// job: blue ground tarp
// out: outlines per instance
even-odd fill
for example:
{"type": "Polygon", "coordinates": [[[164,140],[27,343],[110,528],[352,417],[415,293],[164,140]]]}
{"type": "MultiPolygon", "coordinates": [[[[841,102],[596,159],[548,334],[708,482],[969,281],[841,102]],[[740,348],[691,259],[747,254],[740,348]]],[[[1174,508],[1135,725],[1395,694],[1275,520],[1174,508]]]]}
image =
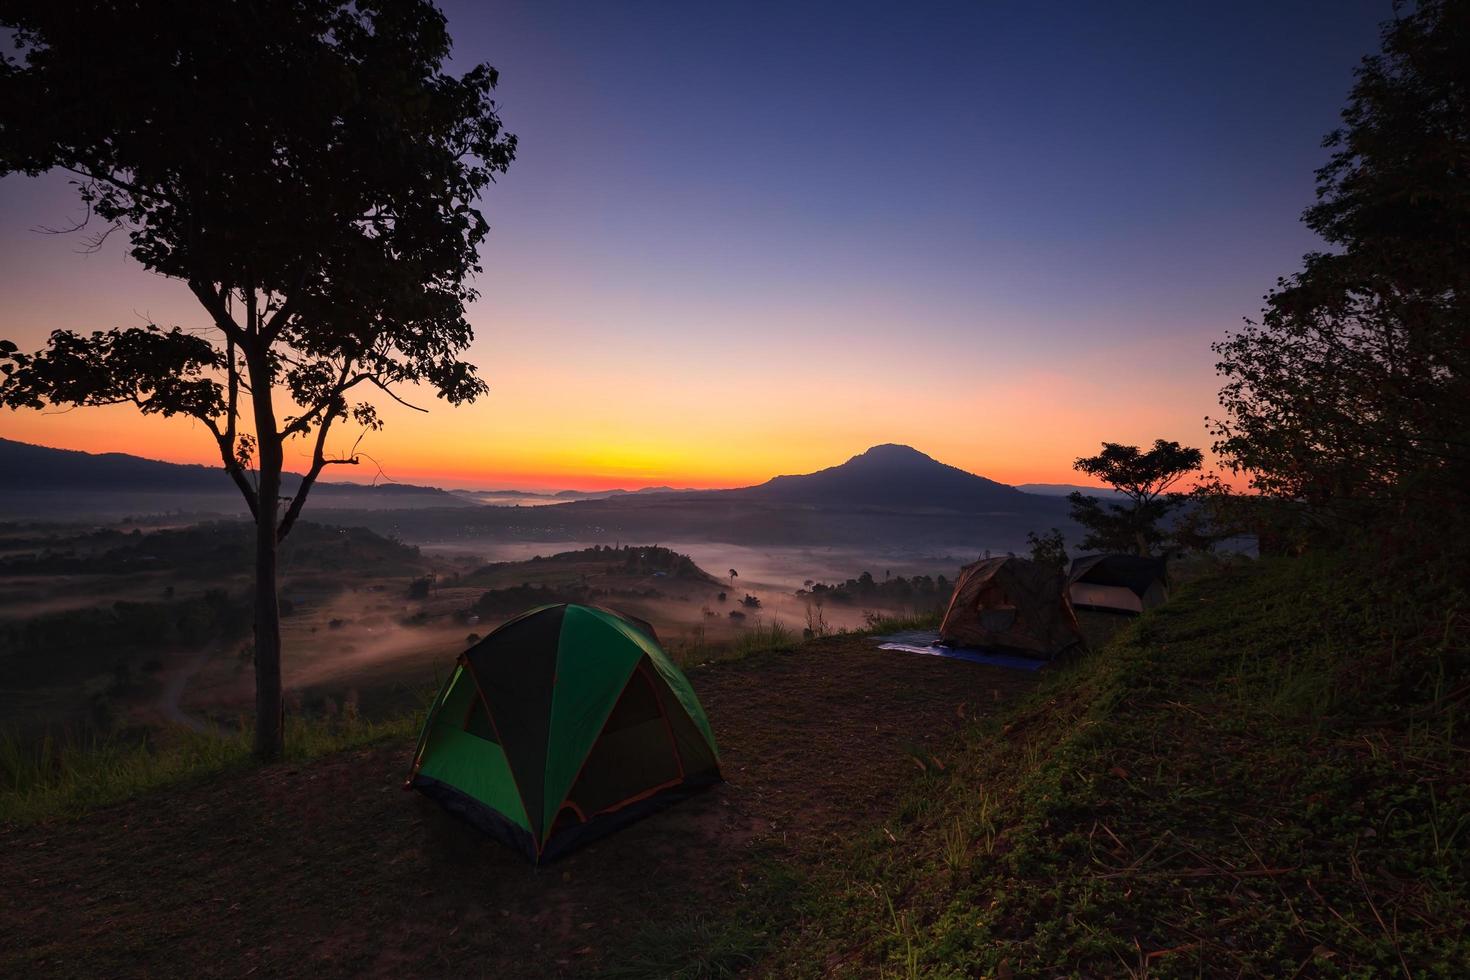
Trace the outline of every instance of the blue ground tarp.
{"type": "Polygon", "coordinates": [[[937,656],[1014,669],[1036,671],[1045,666],[1046,661],[1035,658],[974,648],[949,647],[940,643],[937,632],[907,631],[876,638],[879,649],[937,656]]]}

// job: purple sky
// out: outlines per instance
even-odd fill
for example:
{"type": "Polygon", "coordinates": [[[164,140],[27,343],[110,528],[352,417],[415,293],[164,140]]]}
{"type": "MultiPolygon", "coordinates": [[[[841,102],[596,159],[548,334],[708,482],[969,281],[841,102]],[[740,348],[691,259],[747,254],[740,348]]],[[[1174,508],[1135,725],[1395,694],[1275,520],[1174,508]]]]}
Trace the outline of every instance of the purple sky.
{"type": "MultiPolygon", "coordinates": [[[[1359,57],[1377,47],[1377,25],[1392,9],[1378,2],[1197,4],[1001,3],[936,4],[452,3],[446,6],[460,64],[487,60],[501,69],[503,118],[522,140],[518,162],[485,202],[491,225],[473,355],[495,392],[479,405],[420,416],[390,411],[390,430],[372,437],[392,476],[486,485],[722,484],[832,464],[876,442],[899,441],[1002,480],[1070,479],[1070,461],[1105,440],[1144,441],[1160,436],[1207,444],[1201,417],[1215,407],[1210,342],[1257,310],[1263,293],[1316,243],[1298,222],[1359,57]]],[[[142,274],[114,245],[99,256],[77,255],[77,241],[34,234],[33,225],[62,223],[75,210],[63,180],[0,180],[0,334],[34,346],[51,327],[98,328],[151,317],[167,323],[200,321],[183,287],[142,274]]],[[[187,426],[100,412],[0,415],[0,435],[78,448],[131,450],[172,459],[209,459],[208,441],[187,426]]]]}

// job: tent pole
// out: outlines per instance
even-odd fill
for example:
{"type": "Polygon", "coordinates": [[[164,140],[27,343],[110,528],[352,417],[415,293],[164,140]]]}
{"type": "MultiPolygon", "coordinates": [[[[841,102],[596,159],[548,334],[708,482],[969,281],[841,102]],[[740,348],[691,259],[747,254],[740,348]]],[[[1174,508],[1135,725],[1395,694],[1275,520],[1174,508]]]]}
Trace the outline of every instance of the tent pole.
{"type": "Polygon", "coordinates": [[[659,709],[669,741],[670,749],[675,758],[680,783],[687,777],[685,769],[665,706],[657,688],[648,676],[644,665],[645,661],[640,661],[637,672],[641,674],[654,697],[659,709]]]}
{"type": "MultiPolygon", "coordinates": [[[[412,788],[412,781],[421,768],[430,732],[444,701],[445,696],[452,685],[458,671],[453,671],[441,687],[427,716],[416,745],[410,771],[403,785],[404,790],[412,788]]],[[[462,667],[464,659],[462,654],[457,665],[462,667]]]]}
{"type": "MultiPolygon", "coordinates": [[[[497,742],[505,756],[507,771],[509,771],[519,799],[529,822],[532,816],[526,806],[526,798],[521,788],[504,741],[495,718],[493,707],[486,694],[470,661],[467,656],[462,656],[463,666],[475,685],[476,691],[484,705],[486,713],[496,737],[497,742]]],[[[542,843],[537,839],[537,851],[538,863],[542,843]]],[[[533,832],[533,838],[540,836],[533,832]]]]}

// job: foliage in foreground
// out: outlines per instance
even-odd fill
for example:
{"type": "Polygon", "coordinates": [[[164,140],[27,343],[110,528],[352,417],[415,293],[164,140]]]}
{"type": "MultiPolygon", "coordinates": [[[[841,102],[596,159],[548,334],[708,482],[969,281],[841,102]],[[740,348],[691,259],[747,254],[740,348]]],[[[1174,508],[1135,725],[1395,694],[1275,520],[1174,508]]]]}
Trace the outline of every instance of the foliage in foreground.
{"type": "Polygon", "coordinates": [[[1469,957],[1470,786],[1463,727],[1469,599],[1449,570],[1365,568],[1354,556],[1315,557],[1242,566],[1197,584],[1119,636],[1108,649],[1053,679],[1037,698],[998,720],[968,730],[957,758],[925,772],[894,819],[809,878],[796,930],[785,938],[776,973],[818,975],[836,963],[911,976],[1040,975],[1465,975],[1469,957]]]}
{"type": "Polygon", "coordinates": [[[1470,404],[1470,346],[1464,342],[1470,317],[1470,196],[1464,192],[1470,141],[1470,5],[1460,0],[1400,0],[1382,32],[1382,52],[1362,59],[1339,128],[1324,141],[1333,154],[1317,174],[1317,199],[1303,214],[1304,223],[1329,246],[1304,257],[1301,271],[1279,281],[1258,318],[1216,344],[1224,417],[1212,422],[1216,453],[1263,494],[1308,505],[1311,518],[1333,517],[1362,527],[1408,502],[1441,509],[1464,509],[1470,481],[1470,444],[1465,437],[1466,404],[1470,404]]]}

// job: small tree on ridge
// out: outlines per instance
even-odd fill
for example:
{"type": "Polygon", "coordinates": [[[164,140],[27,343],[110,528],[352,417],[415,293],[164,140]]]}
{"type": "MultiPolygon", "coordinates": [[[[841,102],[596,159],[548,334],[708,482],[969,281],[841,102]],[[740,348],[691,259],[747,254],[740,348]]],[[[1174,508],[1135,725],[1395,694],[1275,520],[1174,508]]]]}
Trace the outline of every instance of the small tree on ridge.
{"type": "Polygon", "coordinates": [[[1128,499],[1127,505],[1109,502],[1077,492],[1069,494],[1072,518],[1089,531],[1080,546],[1085,550],[1132,551],[1145,558],[1165,537],[1159,526],[1164,516],[1185,502],[1181,494],[1169,492],[1182,478],[1200,467],[1203,458],[1200,450],[1160,439],[1146,452],[1137,447],[1105,442],[1099,455],[1076,459],[1074,468],[1106,483],[1128,499]]]}
{"type": "Polygon", "coordinates": [[[1036,563],[1065,573],[1068,566],[1068,557],[1062,532],[1054,527],[1039,535],[1033,531],[1027,532],[1027,542],[1031,549],[1031,560],[1036,563]]]}

